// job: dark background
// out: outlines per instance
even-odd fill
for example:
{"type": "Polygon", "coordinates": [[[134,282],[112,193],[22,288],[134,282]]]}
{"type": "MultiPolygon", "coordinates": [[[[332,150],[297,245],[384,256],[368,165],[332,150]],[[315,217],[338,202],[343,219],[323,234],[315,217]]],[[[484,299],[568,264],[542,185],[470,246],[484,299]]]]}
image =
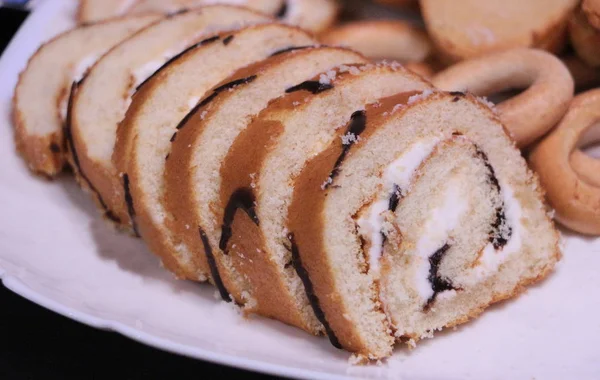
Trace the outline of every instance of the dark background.
{"type": "MultiPolygon", "coordinates": [[[[20,297],[0,285],[0,380],[25,379],[88,379],[92,378],[145,379],[163,378],[192,379],[246,378],[250,379],[274,379],[274,377],[252,373],[171,354],[148,347],[111,332],[96,330],[47,310],[20,297]]],[[[0,55],[27,14],[27,12],[6,8],[0,8],[0,55]]]]}

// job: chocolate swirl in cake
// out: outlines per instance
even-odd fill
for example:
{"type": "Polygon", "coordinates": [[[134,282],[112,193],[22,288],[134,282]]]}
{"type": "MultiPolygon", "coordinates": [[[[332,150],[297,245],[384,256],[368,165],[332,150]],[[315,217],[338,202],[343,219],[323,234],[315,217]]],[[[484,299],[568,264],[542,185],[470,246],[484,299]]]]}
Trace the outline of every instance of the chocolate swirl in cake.
{"type": "Polygon", "coordinates": [[[222,299],[226,302],[232,302],[232,299],[230,295],[223,282],[218,269],[214,255],[206,234],[202,228],[199,228],[199,233],[201,240],[203,244],[204,250],[210,270],[212,278],[217,288],[222,299]]]}
{"type": "Polygon", "coordinates": [[[81,167],[79,157],[73,140],[72,129],[72,112],[74,97],[79,85],[83,79],[83,78],[78,82],[73,82],[70,91],[67,106],[66,118],[64,128],[65,143],[70,151],[73,160],[74,168],[79,176],[94,195],[104,212],[104,216],[108,219],[116,223],[120,223],[119,217],[111,210],[108,207],[101,195],[89,179],[81,167]]]}
{"type": "Polygon", "coordinates": [[[428,279],[432,286],[433,294],[427,301],[423,309],[424,313],[430,310],[438,294],[444,291],[455,289],[449,279],[440,276],[439,271],[441,261],[450,248],[450,244],[446,243],[432,255],[428,259],[430,265],[428,279]]]}
{"type": "Polygon", "coordinates": [[[221,229],[222,230],[219,244],[219,248],[226,254],[227,244],[232,234],[232,230],[231,226],[233,222],[236,213],[238,209],[243,210],[252,220],[254,224],[259,225],[259,220],[255,210],[255,197],[251,189],[245,188],[238,188],[231,196],[224,210],[223,222],[221,229]]]}
{"type": "Polygon", "coordinates": [[[179,53],[169,59],[162,65],[152,74],[143,81],[137,86],[133,95],[134,95],[147,83],[156,76],[168,66],[172,63],[177,60],[183,56],[187,53],[199,47],[216,41],[220,39],[220,36],[217,35],[203,40],[199,42],[188,47],[179,53]]]}
{"type": "Polygon", "coordinates": [[[293,233],[288,234],[288,238],[291,244],[291,249],[292,259],[291,263],[302,282],[308,299],[317,319],[321,322],[330,341],[333,346],[339,349],[342,349],[340,342],[331,328],[320,305],[319,300],[314,291],[314,287],[307,271],[303,266],[297,245],[293,233]]]}
{"type": "Polygon", "coordinates": [[[366,129],[366,112],[363,110],[353,112],[345,134],[349,138],[343,145],[342,150],[331,171],[327,181],[323,184],[323,189],[327,189],[333,182],[335,178],[339,173],[340,168],[350,149],[358,140],[358,136],[366,129]]]}
{"type": "Polygon", "coordinates": [[[317,81],[311,80],[313,81],[306,81],[299,84],[290,88],[286,89],[286,93],[291,93],[299,91],[308,91],[313,94],[317,94],[334,88],[333,84],[324,83],[317,81]]]}

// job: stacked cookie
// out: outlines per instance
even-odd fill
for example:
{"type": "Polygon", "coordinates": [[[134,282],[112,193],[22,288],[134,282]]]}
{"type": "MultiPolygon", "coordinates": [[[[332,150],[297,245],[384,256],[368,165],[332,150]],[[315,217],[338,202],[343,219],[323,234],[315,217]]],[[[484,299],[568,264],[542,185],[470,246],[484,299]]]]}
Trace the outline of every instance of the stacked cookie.
{"type": "MultiPolygon", "coordinates": [[[[129,16],[75,29],[40,48],[52,63],[66,44],[84,46],[91,28],[107,28],[119,35],[137,32],[109,49],[102,30],[92,52],[55,62],[63,80],[52,87],[53,104],[34,109],[21,101],[40,72],[37,53],[21,76],[14,102],[18,147],[47,137],[38,120],[54,120],[52,141],[61,147],[82,186],[92,194],[104,216],[115,226],[141,236],[163,264],[179,278],[213,283],[223,300],[239,305],[244,311],[276,319],[316,335],[326,334],[335,346],[349,350],[362,359],[378,359],[390,356],[395,341],[413,343],[443,328],[468,321],[492,303],[514,296],[526,285],[547,276],[560,256],[556,231],[547,214],[537,182],[496,115],[482,100],[461,92],[443,92],[397,63],[370,63],[364,56],[349,49],[321,46],[303,29],[274,22],[269,16],[248,9],[215,4],[164,16],[129,16]],[[82,66],[94,52],[95,63],[82,75],[72,68],[82,66]],[[65,108],[65,129],[61,136],[59,112],[65,108]],[[57,101],[68,92],[68,102],[57,101]]],[[[37,150],[20,150],[34,170],[54,148],[46,142],[37,150]]],[[[97,12],[110,12],[110,6],[133,6],[120,2],[104,2],[97,12]]],[[[155,2],[139,0],[134,5],[152,7],[155,2]]],[[[271,4],[267,1],[247,1],[251,4],[271,4]]]]}

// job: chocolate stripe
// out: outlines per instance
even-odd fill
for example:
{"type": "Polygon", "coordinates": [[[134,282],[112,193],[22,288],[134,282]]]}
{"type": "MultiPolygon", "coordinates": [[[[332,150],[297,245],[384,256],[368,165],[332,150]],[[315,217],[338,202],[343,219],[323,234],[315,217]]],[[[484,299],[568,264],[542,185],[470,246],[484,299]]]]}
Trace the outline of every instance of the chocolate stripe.
{"type": "MultiPolygon", "coordinates": [[[[504,202],[502,205],[496,209],[496,219],[492,224],[490,233],[489,234],[489,242],[493,244],[494,248],[497,250],[501,248],[507,244],[512,235],[512,227],[507,225],[504,202]],[[507,231],[504,235],[501,230],[503,225],[506,225],[507,231]]],[[[499,194],[501,194],[501,187],[495,173],[494,169],[490,163],[487,154],[477,147],[476,148],[477,156],[482,160],[488,171],[488,175],[489,181],[499,194]]]]}
{"type": "Polygon", "coordinates": [[[431,256],[428,259],[430,264],[428,280],[431,284],[434,293],[427,301],[423,309],[426,312],[430,310],[438,294],[441,292],[454,289],[451,281],[440,276],[439,269],[442,259],[450,248],[450,245],[446,243],[431,256]]]}
{"type": "Polygon", "coordinates": [[[233,302],[225,286],[219,273],[215,258],[208,240],[208,238],[204,231],[199,227],[199,234],[203,244],[204,250],[210,269],[213,280],[217,288],[222,299],[226,302],[233,302]]]}
{"type": "Polygon", "coordinates": [[[162,71],[168,66],[175,61],[179,59],[187,53],[199,47],[218,40],[221,37],[217,35],[206,39],[199,42],[188,47],[168,60],[156,70],[153,74],[148,77],[137,86],[135,90],[134,95],[148,82],[162,71]]]}
{"type": "Polygon", "coordinates": [[[256,79],[258,75],[254,75],[247,77],[238,79],[227,83],[220,86],[213,90],[216,93],[220,93],[224,91],[235,87],[239,85],[250,83],[256,79]]]}
{"type": "Polygon", "coordinates": [[[135,235],[139,237],[140,235],[137,227],[136,216],[133,200],[130,190],[130,183],[129,178],[127,173],[123,173],[123,178],[124,196],[127,207],[127,211],[131,221],[131,225],[135,235]]]}
{"type": "Polygon", "coordinates": [[[326,182],[323,187],[323,189],[327,189],[333,182],[336,176],[339,174],[340,168],[350,149],[357,141],[357,137],[366,129],[366,112],[363,110],[354,112],[351,116],[351,118],[345,135],[354,135],[356,139],[349,140],[347,144],[343,144],[342,150],[329,176],[331,180],[326,182]]]}
{"type": "Polygon", "coordinates": [[[313,94],[317,94],[333,88],[335,87],[330,84],[321,83],[320,81],[306,81],[285,90],[286,93],[291,93],[299,91],[308,91],[313,94]]]}
{"type": "Polygon", "coordinates": [[[303,266],[297,245],[295,241],[294,234],[292,233],[287,234],[291,244],[292,264],[296,272],[302,281],[304,286],[307,297],[316,317],[324,327],[327,335],[332,345],[338,349],[342,349],[342,346],[339,341],[334,332],[331,328],[320,305],[319,300],[314,292],[314,288],[307,271],[303,266]]]}
{"type": "Polygon", "coordinates": [[[251,189],[245,188],[238,188],[231,196],[225,208],[224,212],[221,236],[219,246],[223,253],[227,254],[226,247],[227,249],[227,244],[232,234],[231,226],[236,213],[238,209],[242,209],[252,220],[258,227],[259,221],[255,211],[255,197],[251,189]]]}
{"type": "Polygon", "coordinates": [[[279,50],[276,51],[269,56],[271,57],[275,56],[294,51],[301,50],[309,48],[314,47],[314,45],[306,45],[302,46],[293,46],[279,50]]]}
{"type": "Polygon", "coordinates": [[[68,100],[66,118],[64,128],[65,141],[71,153],[72,159],[73,157],[74,168],[89,189],[96,197],[104,212],[104,216],[108,219],[116,223],[120,223],[120,220],[113,211],[109,209],[101,195],[81,168],[79,159],[72,135],[72,112],[74,97],[79,85],[83,81],[83,77],[79,82],[72,82],[68,100]]]}
{"type": "MultiPolygon", "coordinates": [[[[249,77],[238,79],[220,86],[213,90],[213,91],[210,95],[194,106],[178,124],[176,128],[178,130],[183,128],[187,123],[192,116],[201,108],[208,104],[217,97],[219,93],[232,88],[236,86],[249,83],[256,79],[258,77],[255,75],[249,77]]],[[[172,141],[176,138],[172,136],[172,141]]]]}
{"type": "Polygon", "coordinates": [[[393,187],[392,193],[390,196],[388,206],[388,210],[393,212],[397,211],[396,210],[400,200],[402,197],[402,195],[400,187],[396,184],[394,184],[393,187]]]}

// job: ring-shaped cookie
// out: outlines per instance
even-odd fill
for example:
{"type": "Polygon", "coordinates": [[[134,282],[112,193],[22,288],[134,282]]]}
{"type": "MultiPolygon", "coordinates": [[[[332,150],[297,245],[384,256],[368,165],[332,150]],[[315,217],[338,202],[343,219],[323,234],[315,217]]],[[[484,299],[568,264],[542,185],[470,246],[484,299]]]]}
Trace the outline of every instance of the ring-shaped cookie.
{"type": "Polygon", "coordinates": [[[323,35],[320,40],[325,44],[335,46],[345,46],[353,49],[372,59],[393,59],[402,63],[413,62],[422,62],[432,54],[432,43],[424,30],[406,21],[392,20],[379,20],[377,21],[363,21],[351,22],[332,29],[323,35]]]}
{"type": "Polygon", "coordinates": [[[506,128],[520,148],[524,148],[544,135],[558,123],[567,110],[574,93],[573,79],[564,64],[553,55],[539,50],[519,48],[461,62],[437,74],[432,80],[434,85],[444,90],[459,91],[469,91],[478,95],[487,96],[504,90],[526,88],[523,92],[498,104],[496,108],[506,128]]]}
{"type": "Polygon", "coordinates": [[[600,90],[596,89],[579,95],[575,97],[567,113],[555,130],[537,145],[532,151],[529,158],[531,166],[537,173],[546,190],[547,198],[550,204],[556,210],[556,219],[567,227],[579,232],[592,235],[600,235],[600,187],[592,185],[582,178],[573,168],[571,162],[571,153],[576,150],[585,134],[600,121],[600,90]]]}
{"type": "MultiPolygon", "coordinates": [[[[578,173],[580,177],[589,183],[600,188],[600,159],[591,156],[576,148],[571,155],[570,161],[574,171],[578,173]]],[[[579,144],[581,148],[594,144],[600,143],[600,122],[589,128],[582,137],[579,144]]]]}
{"type": "Polygon", "coordinates": [[[592,25],[598,29],[600,29],[600,0],[583,0],[582,5],[582,9],[591,25],[592,25]]]}

